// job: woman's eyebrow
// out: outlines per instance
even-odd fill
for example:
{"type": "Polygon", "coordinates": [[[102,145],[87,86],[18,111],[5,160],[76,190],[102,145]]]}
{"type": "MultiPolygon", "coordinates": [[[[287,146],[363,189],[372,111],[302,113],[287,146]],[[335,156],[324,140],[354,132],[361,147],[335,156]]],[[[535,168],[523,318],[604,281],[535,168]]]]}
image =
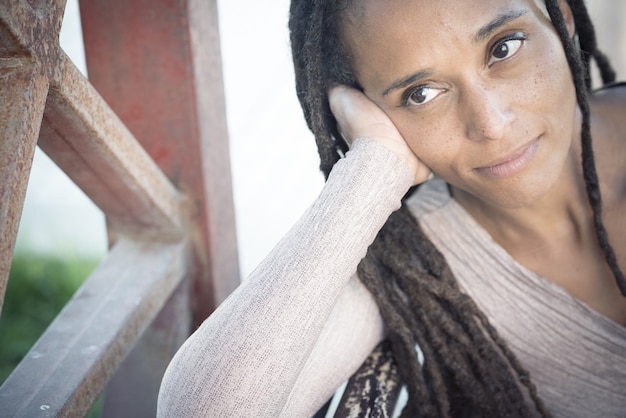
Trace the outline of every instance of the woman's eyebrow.
{"type": "Polygon", "coordinates": [[[499,15],[491,21],[479,29],[473,39],[474,43],[478,43],[486,38],[499,28],[511,21],[525,15],[529,11],[522,9],[517,10],[513,10],[503,13],[499,15]]]}
{"type": "MultiPolygon", "coordinates": [[[[529,12],[524,9],[518,9],[505,12],[500,14],[488,23],[479,29],[475,36],[473,38],[474,43],[478,43],[486,38],[495,31],[509,22],[527,14],[529,12]]],[[[420,79],[430,76],[431,71],[427,70],[423,70],[393,82],[390,86],[383,91],[382,96],[386,96],[396,90],[404,88],[414,83],[420,79]]]]}
{"type": "Polygon", "coordinates": [[[382,96],[386,96],[393,91],[399,89],[406,87],[423,78],[429,77],[432,72],[428,70],[423,70],[398,80],[391,84],[388,88],[383,91],[382,96]]]}

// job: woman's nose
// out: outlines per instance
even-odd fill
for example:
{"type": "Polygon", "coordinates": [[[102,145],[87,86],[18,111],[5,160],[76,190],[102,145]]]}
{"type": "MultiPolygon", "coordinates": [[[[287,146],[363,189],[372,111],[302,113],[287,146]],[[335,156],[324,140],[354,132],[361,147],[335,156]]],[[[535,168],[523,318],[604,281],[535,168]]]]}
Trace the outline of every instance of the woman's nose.
{"type": "Polygon", "coordinates": [[[473,140],[500,140],[506,136],[514,117],[509,96],[496,88],[482,85],[479,85],[466,92],[466,96],[463,105],[466,109],[465,114],[466,120],[465,122],[467,138],[473,140]]]}

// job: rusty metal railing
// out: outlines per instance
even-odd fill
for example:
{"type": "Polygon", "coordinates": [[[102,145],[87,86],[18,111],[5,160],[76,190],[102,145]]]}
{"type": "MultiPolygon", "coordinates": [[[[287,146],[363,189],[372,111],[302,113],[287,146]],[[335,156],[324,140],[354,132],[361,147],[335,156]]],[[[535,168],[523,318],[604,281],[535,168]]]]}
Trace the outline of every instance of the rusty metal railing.
{"type": "Polygon", "coordinates": [[[153,416],[160,377],[173,352],[190,332],[239,282],[216,7],[215,1],[195,0],[91,0],[80,3],[90,81],[84,78],[60,48],[58,40],[65,4],[64,0],[5,0],[0,3],[0,308],[2,303],[35,146],[39,146],[106,215],[111,244],[110,251],[0,389],[0,416],[84,416],[109,381],[103,414],[110,416],[153,416]]]}

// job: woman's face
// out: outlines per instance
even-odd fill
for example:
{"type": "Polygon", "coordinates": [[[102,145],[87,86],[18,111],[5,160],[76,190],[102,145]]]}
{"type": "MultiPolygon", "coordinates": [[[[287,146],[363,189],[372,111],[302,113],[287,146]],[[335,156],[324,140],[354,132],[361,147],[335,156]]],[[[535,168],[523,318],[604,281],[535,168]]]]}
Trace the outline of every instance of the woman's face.
{"type": "MultiPolygon", "coordinates": [[[[556,184],[570,153],[571,140],[580,132],[574,87],[561,43],[547,15],[543,2],[536,0],[481,0],[475,1],[439,0],[365,0],[354,2],[343,18],[342,33],[358,80],[367,96],[380,106],[393,121],[413,151],[432,171],[452,185],[491,204],[506,207],[524,206],[541,197],[556,184]]],[[[573,34],[569,8],[563,3],[562,8],[573,34]]]]}

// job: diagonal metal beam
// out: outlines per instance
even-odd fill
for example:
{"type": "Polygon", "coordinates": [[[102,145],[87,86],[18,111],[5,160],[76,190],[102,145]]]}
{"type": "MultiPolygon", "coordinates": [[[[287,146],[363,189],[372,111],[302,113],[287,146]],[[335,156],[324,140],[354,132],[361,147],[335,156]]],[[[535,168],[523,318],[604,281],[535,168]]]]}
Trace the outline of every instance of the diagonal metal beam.
{"type": "Polygon", "coordinates": [[[112,110],[68,58],[63,55],[58,65],[59,69],[52,80],[39,141],[39,146],[85,193],[106,215],[110,226],[121,234],[161,240],[178,239],[182,237],[180,214],[180,198],[175,188],[112,110]]]}
{"type": "Polygon", "coordinates": [[[0,388],[0,417],[63,416],[85,416],[105,385],[185,274],[186,252],[185,243],[165,244],[121,239],[78,291],[6,381],[0,388]]]}

